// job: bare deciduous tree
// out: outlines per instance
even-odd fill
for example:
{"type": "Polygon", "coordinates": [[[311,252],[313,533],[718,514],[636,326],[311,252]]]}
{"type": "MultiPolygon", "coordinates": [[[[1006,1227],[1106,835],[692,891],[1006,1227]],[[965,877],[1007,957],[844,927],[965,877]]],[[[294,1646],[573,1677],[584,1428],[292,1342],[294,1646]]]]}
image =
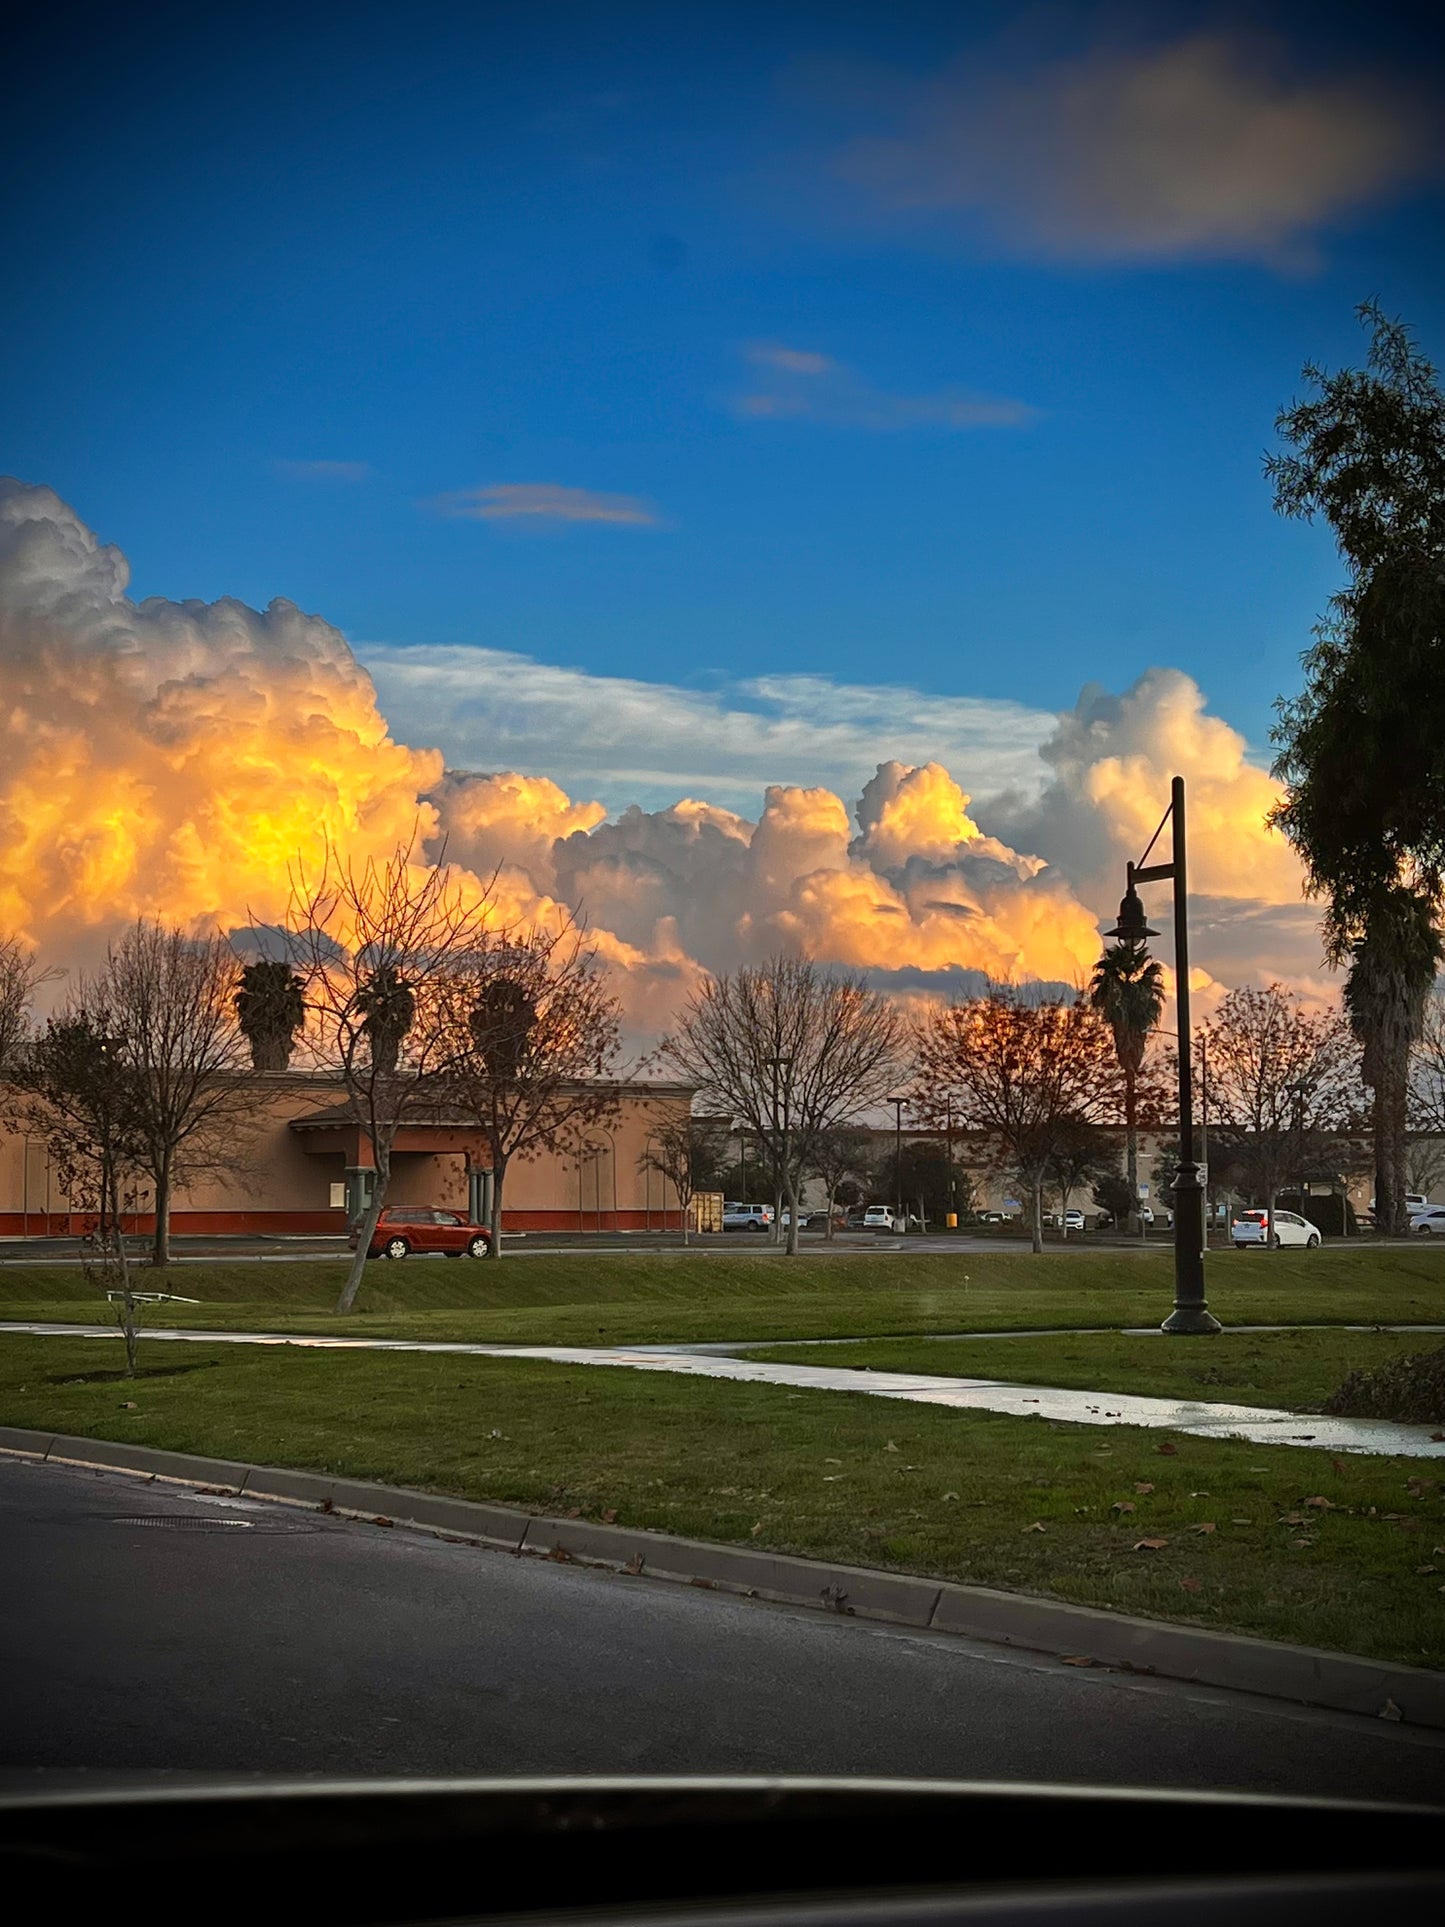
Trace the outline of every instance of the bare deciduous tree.
{"type": "Polygon", "coordinates": [[[314,1062],[336,1076],[373,1160],[374,1187],[359,1228],[358,1246],[336,1309],[350,1310],[360,1285],[370,1244],[391,1178],[393,1147],[403,1125],[435,1102],[453,1045],[447,1022],[450,985],[464,958],[486,946],[492,906],[490,887],[466,886],[442,860],[427,866],[416,860],[415,838],[382,863],[369,859],[359,866],[331,848],[318,878],[294,872],[288,916],[292,964],[305,983],[310,1024],[305,1042],[314,1062]]]}
{"type": "Polygon", "coordinates": [[[0,937],[0,1081],[4,1081],[16,1061],[18,1052],[26,1037],[32,1000],[36,989],[60,975],[60,971],[45,968],[15,937],[0,937]]]}
{"type": "Polygon", "coordinates": [[[831,1241],[835,1233],[834,1216],[840,1192],[851,1179],[861,1181],[868,1175],[874,1152],[873,1134],[865,1127],[840,1124],[818,1133],[804,1167],[806,1175],[818,1178],[825,1186],[827,1208],[825,1238],[831,1241]]]}
{"type": "Polygon", "coordinates": [[[772,1147],[789,1211],[787,1252],[797,1255],[800,1182],[820,1134],[868,1110],[884,1098],[900,1073],[909,1033],[900,1011],[856,973],[782,957],[709,980],[688,1002],[673,1033],[661,1045],[660,1054],[713,1101],[727,1108],[772,1147]]]}
{"type": "Polygon", "coordinates": [[[126,1376],[135,1374],[141,1303],[135,1292],[125,1240],[124,1209],[133,1206],[146,1148],[135,1104],[136,1080],[124,1057],[120,1037],[122,1014],[110,1003],[106,982],[81,979],[65,1008],[13,1055],[12,1072],[20,1097],[6,1116],[10,1127],[43,1139],[67,1201],[96,1220],[85,1258],[87,1274],[114,1298],[126,1348],[126,1376]]]}
{"type": "Polygon", "coordinates": [[[443,993],[447,1065],[444,1083],[447,1105],[476,1127],[491,1159],[492,1191],[489,1258],[500,1259],[503,1192],[510,1164],[581,1147],[590,1129],[608,1124],[616,1114],[620,1011],[599,958],[583,927],[560,911],[554,927],[537,925],[523,933],[496,932],[457,954],[445,975],[443,993]]]}
{"type": "Polygon", "coordinates": [[[691,1115],[684,1118],[670,1118],[652,1127],[646,1146],[639,1159],[639,1169],[656,1171],[675,1189],[681,1213],[684,1245],[689,1243],[691,1210],[694,1197],[712,1188],[724,1162],[729,1135],[727,1120],[715,1117],[691,1115]]]}
{"type": "Polygon", "coordinates": [[[986,996],[935,1009],[921,1020],[916,1029],[918,1073],[912,1099],[913,1111],[936,1126],[948,1115],[989,1138],[997,1167],[1020,1174],[1030,1194],[1033,1250],[1042,1251],[1042,1193],[1049,1161],[1079,1125],[1121,1121],[1124,1107],[1123,1078],[1110,1028],[1102,1014],[1084,1001],[1025,1003],[1009,987],[999,986],[986,996]]]}
{"type": "Polygon", "coordinates": [[[138,921],[109,950],[98,980],[116,1025],[120,1054],[132,1084],[131,1103],[140,1145],[140,1160],[154,1192],[153,1266],[164,1267],[170,1258],[170,1218],[177,1184],[236,1160],[253,1130],[253,1095],[246,1076],[247,1054],[233,1008],[241,965],[223,939],[196,940],[156,922],[138,921]]]}
{"type": "Polygon", "coordinates": [[[1307,1009],[1296,994],[1276,982],[1264,988],[1243,987],[1230,992],[1199,1033],[1208,1056],[1211,1154],[1267,1211],[1266,1242],[1272,1241],[1275,1199],[1282,1186],[1321,1148],[1322,1140],[1357,1120],[1363,1104],[1358,1049],[1345,1019],[1334,1012],[1307,1009]]]}

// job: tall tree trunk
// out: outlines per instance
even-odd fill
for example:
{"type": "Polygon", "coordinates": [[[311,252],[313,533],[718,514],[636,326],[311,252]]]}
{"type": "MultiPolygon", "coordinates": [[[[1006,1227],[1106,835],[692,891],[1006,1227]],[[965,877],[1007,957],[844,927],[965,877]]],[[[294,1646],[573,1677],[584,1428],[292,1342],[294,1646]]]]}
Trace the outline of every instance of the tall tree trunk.
{"type": "Polygon", "coordinates": [[[162,1161],[155,1180],[155,1212],[151,1262],[153,1268],[166,1268],[170,1259],[171,1167],[170,1155],[168,1153],[162,1161]]]}
{"type": "Polygon", "coordinates": [[[374,1175],[372,1198],[359,1227],[357,1244],[346,1280],[336,1306],[337,1314],[343,1314],[352,1310],[368,1260],[368,1253],[388,1188],[390,1169],[390,1146],[383,1151],[373,1145],[374,1175]]]}
{"type": "Polygon", "coordinates": [[[1376,1092],[1377,1164],[1382,1167],[1386,1188],[1382,1193],[1377,1182],[1377,1223],[1382,1216],[1389,1235],[1402,1237],[1410,1232],[1407,1201],[1407,1171],[1408,1050],[1399,1053],[1382,1051],[1381,1082],[1376,1092]]]}
{"type": "Polygon", "coordinates": [[[112,1164],[107,1170],[103,1165],[102,1183],[103,1199],[107,1197],[116,1231],[116,1260],[121,1290],[120,1322],[126,1353],[125,1377],[136,1377],[139,1328],[139,1307],[132,1291],[120,1206],[118,1176],[112,1164]]]}
{"type": "Polygon", "coordinates": [[[835,1211],[835,1189],[830,1187],[827,1194],[825,1234],[825,1242],[832,1242],[835,1235],[834,1215],[835,1211]]]}
{"type": "Polygon", "coordinates": [[[789,1172],[785,1177],[785,1185],[789,1214],[786,1244],[786,1255],[798,1256],[799,1219],[800,1211],[796,1181],[789,1172]]]}
{"type": "Polygon", "coordinates": [[[1033,1180],[1031,1192],[1031,1208],[1032,1230],[1031,1249],[1036,1254],[1043,1253],[1042,1208],[1043,1176],[1041,1170],[1033,1180]]]}
{"type": "Polygon", "coordinates": [[[1066,1182],[1060,1182],[1060,1217],[1061,1239],[1066,1241],[1068,1234],[1068,1205],[1073,1187],[1066,1182]]]}
{"type": "Polygon", "coordinates": [[[500,1260],[502,1253],[502,1201],[506,1164],[506,1160],[498,1156],[494,1145],[493,1152],[491,1197],[489,1215],[489,1225],[490,1237],[487,1256],[489,1260],[500,1260]]]}
{"type": "Polygon", "coordinates": [[[1136,1083],[1134,1070],[1125,1068],[1126,1137],[1126,1178],[1130,1201],[1128,1230],[1137,1232],[1142,1239],[1146,1234],[1139,1198],[1138,1161],[1138,1139],[1136,1115],[1136,1083]]]}

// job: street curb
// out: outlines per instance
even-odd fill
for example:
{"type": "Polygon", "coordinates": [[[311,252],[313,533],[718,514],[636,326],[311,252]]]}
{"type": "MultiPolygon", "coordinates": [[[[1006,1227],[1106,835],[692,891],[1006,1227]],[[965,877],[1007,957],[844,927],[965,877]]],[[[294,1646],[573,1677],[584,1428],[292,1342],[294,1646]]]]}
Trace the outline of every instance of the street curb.
{"type": "Polygon", "coordinates": [[[219,1487],[240,1495],[419,1529],[493,1548],[699,1586],[780,1604],[812,1608],[1285,1701],[1445,1731],[1445,1674],[1078,1606],[1035,1596],[844,1565],[585,1520],[537,1517],[522,1510],[323,1474],[246,1464],[114,1442],[0,1426],[0,1453],[30,1460],[134,1473],[183,1485],[219,1487]]]}

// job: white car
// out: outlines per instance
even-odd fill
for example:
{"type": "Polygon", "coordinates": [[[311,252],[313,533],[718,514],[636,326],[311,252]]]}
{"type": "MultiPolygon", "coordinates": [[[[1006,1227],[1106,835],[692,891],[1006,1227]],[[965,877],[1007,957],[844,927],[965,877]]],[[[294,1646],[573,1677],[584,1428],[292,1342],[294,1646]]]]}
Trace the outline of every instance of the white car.
{"type": "Polygon", "coordinates": [[[1429,1236],[1445,1236],[1445,1206],[1430,1205],[1420,1209],[1412,1209],[1410,1216],[1410,1227],[1413,1232],[1429,1236]]]}
{"type": "Polygon", "coordinates": [[[1231,1227],[1231,1234],[1235,1247],[1241,1250],[1263,1245],[1268,1241],[1275,1248],[1292,1246],[1311,1249],[1320,1247],[1322,1240],[1319,1229],[1297,1214],[1283,1210],[1276,1210],[1273,1219],[1273,1233],[1270,1237],[1268,1215],[1264,1210],[1252,1210],[1235,1217],[1231,1227]]]}
{"type": "Polygon", "coordinates": [[[760,1233],[767,1231],[773,1223],[773,1207],[766,1205],[756,1205],[733,1202],[724,1202],[722,1224],[723,1231],[748,1231],[760,1233]]]}
{"type": "Polygon", "coordinates": [[[1071,1208],[1064,1214],[1063,1225],[1065,1230],[1069,1232],[1082,1232],[1085,1228],[1085,1217],[1083,1211],[1079,1209],[1071,1208]]]}

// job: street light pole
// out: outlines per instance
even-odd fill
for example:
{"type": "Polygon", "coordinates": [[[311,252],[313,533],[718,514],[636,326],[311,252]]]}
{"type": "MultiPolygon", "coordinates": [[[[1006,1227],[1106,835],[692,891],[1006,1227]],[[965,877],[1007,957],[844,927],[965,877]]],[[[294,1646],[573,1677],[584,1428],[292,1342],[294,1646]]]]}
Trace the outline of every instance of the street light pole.
{"type": "Polygon", "coordinates": [[[1140,863],[1127,865],[1127,887],[1116,928],[1109,934],[1123,942],[1142,943],[1150,934],[1136,887],[1140,883],[1171,880],[1173,889],[1178,1057],[1179,1166],[1175,1186],[1174,1243],[1175,1307],[1161,1328],[1168,1334],[1212,1334],[1222,1328],[1206,1307],[1203,1253],[1204,1225],[1201,1184],[1194,1129],[1187,910],[1187,855],[1185,781],[1177,776],[1172,780],[1170,805],[1140,863]],[[1172,824],[1172,861],[1148,867],[1147,858],[1167,820],[1172,824]]]}

